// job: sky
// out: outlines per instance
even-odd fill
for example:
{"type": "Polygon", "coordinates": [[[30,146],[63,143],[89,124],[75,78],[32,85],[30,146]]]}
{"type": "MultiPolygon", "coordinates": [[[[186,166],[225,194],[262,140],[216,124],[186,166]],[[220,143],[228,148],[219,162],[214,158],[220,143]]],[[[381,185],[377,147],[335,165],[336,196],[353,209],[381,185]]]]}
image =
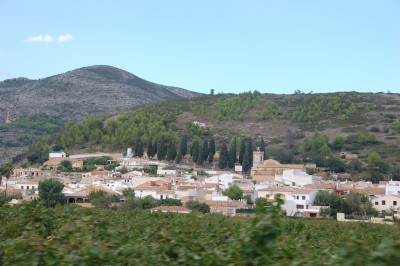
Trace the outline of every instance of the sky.
{"type": "Polygon", "coordinates": [[[0,80],[19,77],[39,79],[87,66],[98,65],[110,65],[127,71],[147,80],[161,84],[179,87],[208,94],[212,88],[217,93],[238,93],[251,90],[257,90],[263,93],[277,93],[290,94],[296,90],[318,93],[341,91],[380,92],[400,93],[400,1],[353,0],[317,1],[221,0],[204,0],[200,1],[172,0],[120,1],[62,0],[0,0],[0,80]]]}

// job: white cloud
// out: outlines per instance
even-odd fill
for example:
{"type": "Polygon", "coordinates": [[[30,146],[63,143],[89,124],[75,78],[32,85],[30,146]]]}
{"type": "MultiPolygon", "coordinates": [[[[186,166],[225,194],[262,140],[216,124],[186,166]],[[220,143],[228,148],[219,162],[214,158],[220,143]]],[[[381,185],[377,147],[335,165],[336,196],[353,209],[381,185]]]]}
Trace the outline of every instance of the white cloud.
{"type": "Polygon", "coordinates": [[[58,43],[59,42],[71,41],[73,38],[71,34],[62,34],[64,35],[60,35],[57,39],[58,43]]]}
{"type": "Polygon", "coordinates": [[[44,34],[44,35],[41,34],[36,36],[31,36],[26,39],[25,41],[28,42],[49,42],[53,41],[53,37],[52,36],[48,34],[44,34]]]}

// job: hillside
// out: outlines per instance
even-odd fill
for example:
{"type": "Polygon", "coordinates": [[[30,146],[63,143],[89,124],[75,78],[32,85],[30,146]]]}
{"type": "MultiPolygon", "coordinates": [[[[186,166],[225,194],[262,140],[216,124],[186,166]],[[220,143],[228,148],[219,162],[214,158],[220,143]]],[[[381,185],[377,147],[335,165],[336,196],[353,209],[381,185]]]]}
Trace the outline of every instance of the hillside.
{"type": "Polygon", "coordinates": [[[68,151],[87,149],[96,150],[117,150],[121,152],[130,146],[141,152],[156,144],[166,152],[168,148],[179,149],[182,135],[187,135],[189,144],[204,145],[203,141],[215,139],[218,149],[224,141],[229,145],[234,137],[238,138],[236,149],[239,151],[239,141],[252,137],[251,149],[255,149],[263,138],[266,143],[265,157],[275,158],[283,163],[312,163],[335,172],[345,172],[358,179],[380,180],[393,178],[400,179],[400,98],[398,94],[341,93],[325,94],[297,94],[291,95],[261,94],[257,92],[249,92],[236,95],[217,95],[194,98],[190,100],[172,100],[138,107],[124,112],[105,120],[91,119],[79,124],[69,123],[63,133],[53,137],[32,148],[28,154],[37,155],[37,149],[47,150],[53,146],[68,151]],[[370,162],[373,154],[377,159],[374,163],[370,162]],[[204,127],[197,125],[203,123],[204,127]]]}
{"type": "Polygon", "coordinates": [[[165,86],[147,81],[121,69],[109,66],[91,66],[78,69],[57,75],[37,80],[32,80],[24,78],[11,79],[0,82],[0,108],[1,120],[4,121],[8,109],[10,109],[11,120],[25,114],[32,114],[43,113],[51,116],[55,116],[64,120],[81,120],[87,117],[101,114],[106,115],[114,114],[132,107],[161,100],[194,97],[202,94],[175,87],[165,86]]]}
{"type": "Polygon", "coordinates": [[[147,81],[121,69],[109,66],[93,66],[82,68],[57,75],[37,80],[32,80],[25,78],[10,79],[0,82],[0,163],[18,155],[25,151],[27,146],[38,136],[54,132],[68,120],[77,121],[94,116],[108,116],[140,105],[164,100],[195,97],[201,94],[180,88],[162,85],[147,81]],[[9,112],[12,123],[8,125],[4,123],[9,112]]]}

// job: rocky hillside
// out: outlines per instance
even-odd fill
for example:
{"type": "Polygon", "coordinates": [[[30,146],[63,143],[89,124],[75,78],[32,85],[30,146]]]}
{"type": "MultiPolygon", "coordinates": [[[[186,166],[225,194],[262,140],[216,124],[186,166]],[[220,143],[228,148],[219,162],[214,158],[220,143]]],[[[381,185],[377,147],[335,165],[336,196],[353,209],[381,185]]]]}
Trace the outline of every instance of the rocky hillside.
{"type": "Polygon", "coordinates": [[[173,99],[195,97],[202,94],[175,87],[165,86],[147,81],[121,69],[109,66],[90,66],[71,71],[61,74],[37,80],[32,80],[24,78],[11,79],[0,82],[0,122],[5,120],[8,108],[10,110],[11,120],[21,115],[41,113],[58,117],[64,120],[80,120],[90,116],[101,114],[107,115],[116,113],[138,105],[169,99],[173,99]]]}

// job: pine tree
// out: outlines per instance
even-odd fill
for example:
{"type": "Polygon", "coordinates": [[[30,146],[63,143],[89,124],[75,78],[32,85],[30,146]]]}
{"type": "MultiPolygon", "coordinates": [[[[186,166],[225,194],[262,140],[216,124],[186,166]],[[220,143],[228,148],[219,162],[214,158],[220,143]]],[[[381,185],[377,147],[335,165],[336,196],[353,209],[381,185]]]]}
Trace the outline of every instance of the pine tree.
{"type": "Polygon", "coordinates": [[[232,169],[234,166],[237,160],[237,147],[236,149],[237,143],[235,136],[231,141],[230,146],[229,153],[228,164],[228,168],[232,169]]]}
{"type": "Polygon", "coordinates": [[[239,154],[239,162],[242,166],[243,164],[243,159],[245,151],[245,140],[243,139],[241,139],[239,154]]]}
{"type": "Polygon", "coordinates": [[[154,142],[152,152],[153,156],[151,157],[153,157],[158,153],[158,149],[157,144],[158,143],[154,142]]]}
{"type": "Polygon", "coordinates": [[[181,140],[180,147],[180,153],[182,156],[183,158],[187,153],[187,135],[184,135],[181,140]]]}
{"type": "Polygon", "coordinates": [[[221,146],[220,155],[218,165],[220,169],[225,169],[227,167],[228,159],[228,152],[227,147],[225,142],[223,142],[221,146]]]}

